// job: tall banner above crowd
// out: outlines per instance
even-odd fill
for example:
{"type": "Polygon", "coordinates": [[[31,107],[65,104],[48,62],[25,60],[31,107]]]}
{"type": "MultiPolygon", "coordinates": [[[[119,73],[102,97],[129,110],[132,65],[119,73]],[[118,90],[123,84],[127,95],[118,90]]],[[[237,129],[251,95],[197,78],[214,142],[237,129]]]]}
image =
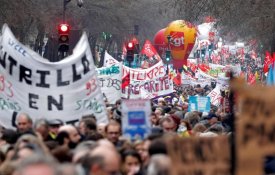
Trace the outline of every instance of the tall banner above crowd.
{"type": "Polygon", "coordinates": [[[17,115],[22,112],[27,113],[34,119],[40,118],[53,119],[58,118],[66,122],[72,122],[76,121],[84,115],[91,114],[95,115],[99,123],[107,123],[107,118],[106,111],[95,68],[87,37],[85,33],[82,36],[73,51],[73,54],[61,61],[53,63],[44,59],[39,55],[16,40],[16,39],[7,25],[4,25],[2,31],[2,38],[0,42],[0,87],[0,106],[0,124],[6,127],[14,126],[17,115]]]}

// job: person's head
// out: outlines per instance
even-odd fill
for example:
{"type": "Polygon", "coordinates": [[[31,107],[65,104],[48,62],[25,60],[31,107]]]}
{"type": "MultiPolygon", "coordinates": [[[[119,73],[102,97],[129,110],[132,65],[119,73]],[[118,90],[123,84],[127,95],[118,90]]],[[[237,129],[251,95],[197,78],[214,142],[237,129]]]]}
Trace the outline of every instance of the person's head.
{"type": "Polygon", "coordinates": [[[120,158],[116,150],[108,147],[102,146],[98,146],[90,152],[90,153],[83,162],[82,165],[87,175],[115,175],[119,173],[120,167],[120,158]]]}
{"type": "Polygon", "coordinates": [[[31,118],[28,114],[24,113],[19,114],[17,117],[17,121],[16,119],[17,123],[16,122],[17,126],[17,129],[19,133],[24,133],[32,129],[32,126],[33,122],[31,118]]]}
{"type": "Polygon", "coordinates": [[[97,130],[97,126],[95,120],[90,118],[86,118],[88,119],[82,119],[79,124],[79,130],[80,134],[84,135],[88,134],[86,133],[90,131],[95,131],[97,130]]]}
{"type": "Polygon", "coordinates": [[[33,155],[22,160],[22,162],[16,168],[14,175],[35,175],[40,174],[55,175],[59,175],[58,170],[58,164],[52,157],[46,156],[37,155],[33,155]]]}
{"type": "Polygon", "coordinates": [[[147,172],[147,173],[151,175],[169,175],[170,173],[170,168],[172,165],[171,159],[166,155],[164,154],[157,154],[151,157],[148,167],[147,172]]]}
{"type": "Polygon", "coordinates": [[[123,174],[127,175],[128,174],[132,174],[136,173],[140,170],[142,162],[141,158],[137,151],[132,149],[127,149],[129,150],[124,150],[121,154],[121,158],[122,164],[121,169],[123,174]]]}
{"type": "Polygon", "coordinates": [[[97,132],[103,135],[104,137],[106,134],[105,132],[107,124],[105,123],[99,123],[97,126],[97,132]]]}
{"type": "Polygon", "coordinates": [[[77,146],[73,152],[73,155],[72,162],[76,164],[79,163],[81,163],[86,155],[90,153],[89,152],[97,147],[99,145],[96,142],[92,141],[86,141],[82,142],[77,146]]]}
{"type": "Polygon", "coordinates": [[[167,116],[169,117],[162,118],[160,121],[160,125],[162,128],[164,132],[175,132],[175,131],[177,127],[176,123],[174,121],[171,117],[167,116]]]}
{"type": "Polygon", "coordinates": [[[200,121],[200,117],[197,113],[193,112],[187,112],[185,115],[184,119],[190,123],[193,128],[195,125],[196,124],[200,121]]]}
{"type": "Polygon", "coordinates": [[[40,120],[36,120],[34,124],[34,131],[37,132],[42,136],[43,140],[45,140],[47,138],[49,130],[49,126],[47,120],[45,119],[38,119],[40,120]]]}
{"type": "Polygon", "coordinates": [[[212,125],[218,122],[218,116],[214,113],[210,113],[207,118],[208,119],[208,123],[211,125],[212,125]]]}
{"type": "Polygon", "coordinates": [[[62,120],[58,119],[55,119],[51,120],[48,122],[49,126],[49,132],[52,134],[57,135],[58,133],[59,128],[64,124],[62,120]]]}
{"type": "Polygon", "coordinates": [[[151,144],[151,140],[149,139],[147,139],[142,142],[142,146],[138,151],[138,152],[141,156],[141,157],[143,164],[143,165],[147,165],[149,161],[149,150],[148,152],[149,148],[150,144],[151,144]]]}
{"type": "Polygon", "coordinates": [[[157,126],[159,123],[159,118],[155,113],[151,113],[150,118],[150,119],[152,126],[157,126]]]}
{"type": "Polygon", "coordinates": [[[22,135],[17,141],[14,147],[15,152],[16,152],[22,148],[26,145],[31,144],[36,148],[40,149],[41,150],[43,154],[48,154],[49,152],[48,148],[46,146],[43,141],[33,135],[29,134],[24,134],[26,135],[22,135]]]}
{"type": "Polygon", "coordinates": [[[64,125],[59,128],[58,135],[60,135],[62,133],[64,135],[64,139],[63,144],[65,144],[69,146],[71,148],[75,148],[79,142],[80,140],[80,136],[77,130],[74,126],[70,125],[64,125]],[[64,133],[67,133],[68,135],[68,137],[66,137],[64,133]]]}
{"type": "Polygon", "coordinates": [[[111,120],[113,121],[110,121],[108,125],[106,127],[106,138],[111,142],[116,145],[116,144],[119,140],[119,138],[121,135],[121,126],[118,122],[111,120]]]}
{"type": "Polygon", "coordinates": [[[156,108],[155,113],[158,118],[160,118],[160,117],[163,113],[163,109],[161,108],[156,108]]]}

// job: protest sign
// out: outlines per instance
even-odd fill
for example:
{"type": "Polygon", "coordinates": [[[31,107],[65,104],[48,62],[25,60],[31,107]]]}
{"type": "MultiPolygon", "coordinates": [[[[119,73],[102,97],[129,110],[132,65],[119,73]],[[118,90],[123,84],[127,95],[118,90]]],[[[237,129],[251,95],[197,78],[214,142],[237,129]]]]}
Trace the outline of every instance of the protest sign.
{"type": "Polygon", "coordinates": [[[211,97],[210,98],[211,104],[216,106],[220,106],[220,102],[222,97],[221,94],[220,90],[220,86],[217,85],[207,96],[211,97]]]}
{"type": "Polygon", "coordinates": [[[117,63],[111,66],[99,68],[96,69],[98,73],[99,85],[103,94],[107,99],[109,103],[114,104],[115,104],[115,102],[121,98],[121,71],[122,73],[121,64],[119,63],[117,63]]]}
{"type": "Polygon", "coordinates": [[[72,122],[77,121],[81,116],[89,114],[94,114],[99,122],[107,123],[108,120],[102,94],[99,86],[93,61],[87,37],[85,33],[81,37],[74,50],[72,55],[61,61],[53,63],[44,59],[35,52],[18,42],[6,24],[2,31],[2,39],[0,43],[0,88],[0,124],[6,127],[11,127],[18,114],[22,112],[29,114],[34,120],[41,117],[48,119],[52,119],[59,118],[66,122],[72,122]]]}
{"type": "Polygon", "coordinates": [[[246,174],[253,175],[266,174],[264,171],[264,163],[267,156],[274,156],[275,154],[275,110],[275,88],[266,86],[266,87],[259,85],[251,87],[245,84],[245,82],[240,80],[234,80],[232,84],[232,88],[237,94],[237,107],[238,109],[236,127],[236,142],[237,150],[236,154],[237,160],[236,171],[236,175],[241,175],[246,174]]]}
{"type": "Polygon", "coordinates": [[[126,66],[123,66],[123,72],[122,77],[123,77],[128,74],[130,74],[130,79],[133,80],[140,81],[147,80],[151,80],[155,78],[165,76],[166,74],[163,62],[161,61],[158,62],[158,63],[151,67],[147,69],[133,69],[126,66]]]}
{"type": "Polygon", "coordinates": [[[230,175],[230,148],[228,138],[225,136],[219,136],[215,137],[199,137],[181,138],[177,137],[169,138],[166,141],[167,148],[168,154],[173,162],[173,166],[170,169],[172,175],[230,175]]]}
{"type": "Polygon", "coordinates": [[[123,100],[121,106],[122,104],[122,124],[123,136],[130,139],[143,139],[149,134],[150,130],[150,122],[149,117],[151,113],[151,105],[150,100],[123,100]]]}
{"type": "Polygon", "coordinates": [[[208,112],[210,111],[210,97],[194,96],[190,96],[189,99],[189,104],[188,109],[189,113],[191,111],[208,112]]]}
{"type": "Polygon", "coordinates": [[[173,92],[173,84],[172,80],[170,80],[168,76],[162,76],[164,77],[160,77],[154,78],[150,80],[145,80],[141,81],[135,80],[130,80],[130,83],[127,88],[123,89],[122,92],[122,96],[126,98],[135,99],[151,99],[156,97],[159,96],[171,93],[173,92]]]}
{"type": "Polygon", "coordinates": [[[103,66],[105,67],[109,67],[110,66],[119,64],[119,62],[109,54],[108,54],[106,50],[104,57],[104,62],[103,66]]]}

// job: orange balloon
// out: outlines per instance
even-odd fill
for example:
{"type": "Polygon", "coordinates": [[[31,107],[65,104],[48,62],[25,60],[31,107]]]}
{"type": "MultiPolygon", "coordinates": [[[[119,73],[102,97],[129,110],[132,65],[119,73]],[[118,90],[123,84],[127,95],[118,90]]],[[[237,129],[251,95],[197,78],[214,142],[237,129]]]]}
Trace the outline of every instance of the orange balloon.
{"type": "Polygon", "coordinates": [[[183,20],[178,20],[171,22],[167,27],[164,33],[165,37],[166,37],[166,41],[171,50],[172,58],[177,65],[173,65],[178,68],[182,67],[183,64],[186,64],[188,56],[192,50],[195,43],[197,34],[197,30],[195,26],[190,23],[183,20]],[[171,38],[169,44],[168,41],[168,36],[172,37],[171,38]]]}

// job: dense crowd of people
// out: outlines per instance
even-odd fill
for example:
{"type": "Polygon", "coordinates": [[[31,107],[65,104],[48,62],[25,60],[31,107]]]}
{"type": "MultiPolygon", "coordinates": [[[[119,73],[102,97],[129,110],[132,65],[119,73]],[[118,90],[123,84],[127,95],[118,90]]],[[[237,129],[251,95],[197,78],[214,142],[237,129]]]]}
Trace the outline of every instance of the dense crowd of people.
{"type": "Polygon", "coordinates": [[[210,86],[202,87],[198,85],[194,87],[187,86],[180,91],[174,92],[171,102],[164,97],[159,98],[151,104],[152,109],[150,117],[151,125],[151,131],[145,139],[141,140],[128,140],[123,137],[121,118],[121,100],[118,100],[114,105],[106,103],[108,114],[109,124],[97,123],[95,116],[91,115],[82,116],[79,122],[73,125],[64,123],[61,119],[48,120],[43,118],[37,119],[33,121],[32,117],[25,113],[19,114],[16,119],[16,130],[6,128],[3,125],[1,129],[0,152],[0,174],[7,175],[28,175],[49,172],[44,174],[73,175],[121,174],[125,175],[144,174],[156,175],[159,174],[169,174],[169,169],[172,161],[168,155],[164,137],[214,137],[220,135],[228,135],[231,133],[232,123],[230,119],[230,114],[224,111],[222,107],[218,107],[212,106],[210,112],[188,112],[188,97],[196,95],[204,95],[214,88],[210,86]]]}

